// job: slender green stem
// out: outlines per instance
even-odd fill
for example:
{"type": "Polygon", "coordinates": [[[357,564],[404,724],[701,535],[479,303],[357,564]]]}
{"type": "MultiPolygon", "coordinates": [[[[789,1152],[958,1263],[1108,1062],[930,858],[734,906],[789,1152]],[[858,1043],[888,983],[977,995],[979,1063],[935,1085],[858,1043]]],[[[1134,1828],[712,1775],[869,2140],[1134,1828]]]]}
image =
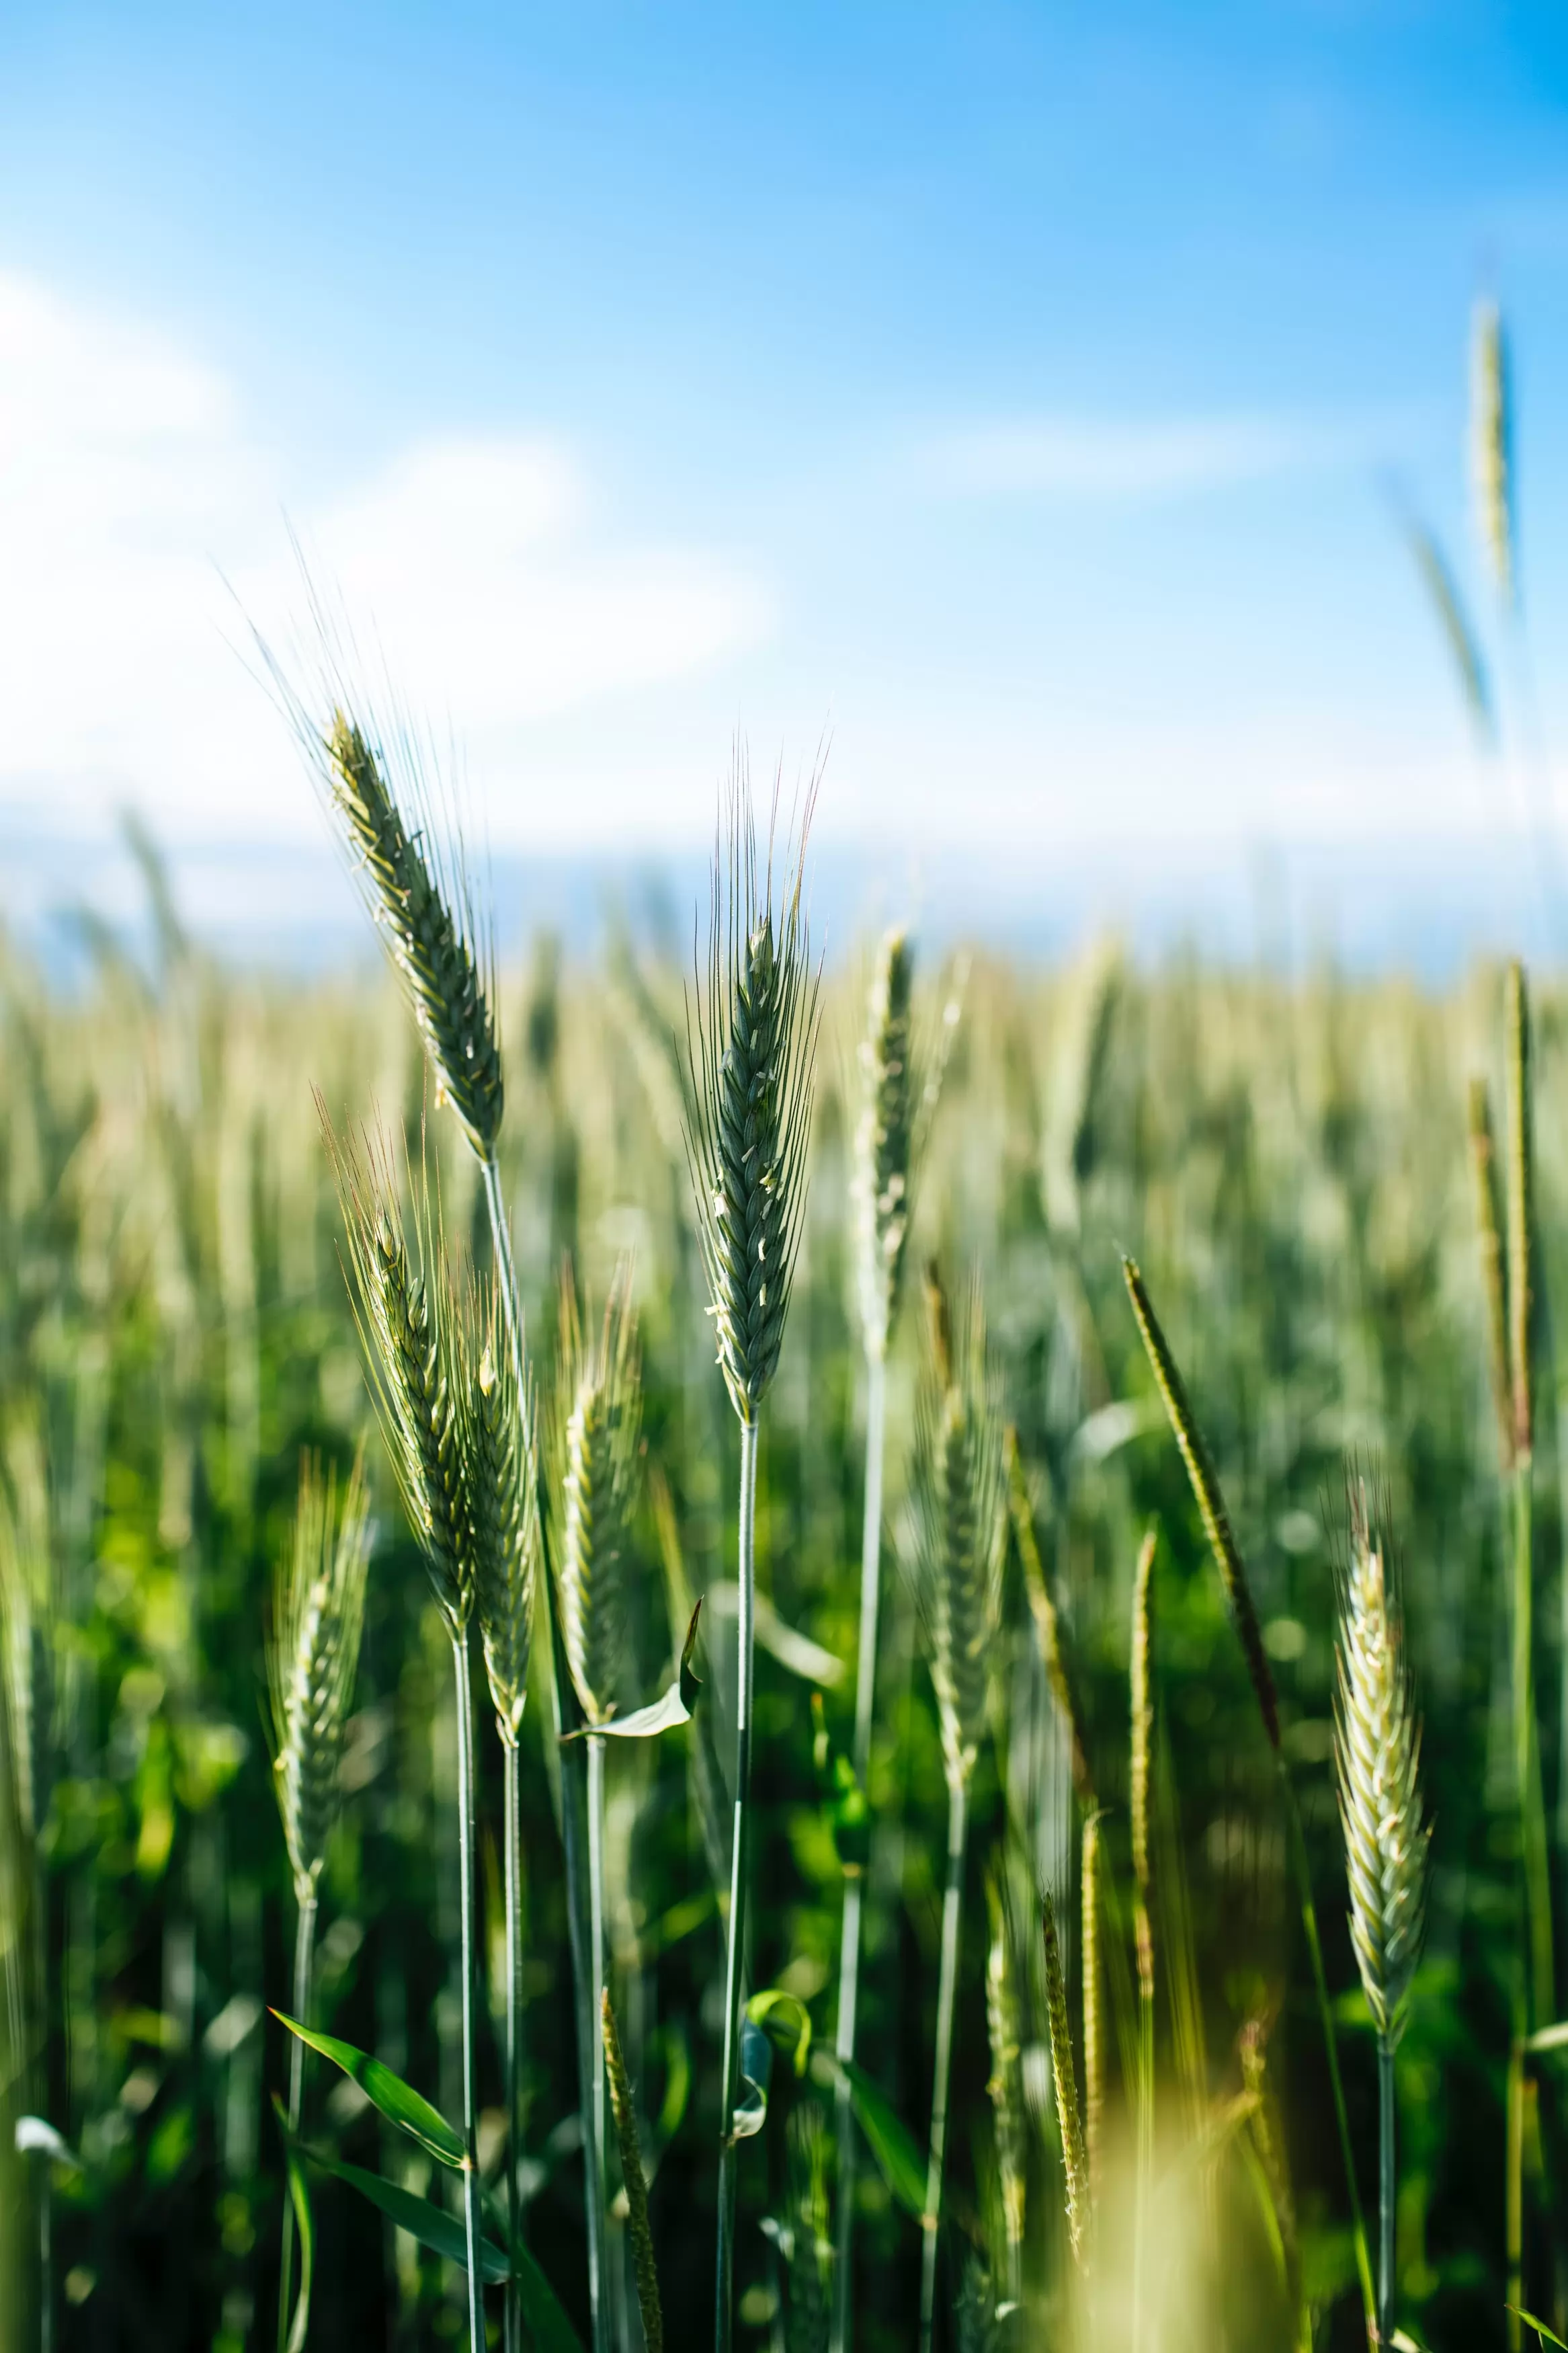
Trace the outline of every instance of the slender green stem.
{"type": "MultiPolygon", "coordinates": [[[[514,2248],[521,2243],[521,2174],[522,2153],[522,1947],[519,1755],[515,1742],[503,1741],[506,1940],[506,2048],[508,2222],[510,2238],[514,2248]]],[[[509,2280],[504,2297],[504,2353],[521,2353],[521,2314],[514,2280],[509,2280]]]]}
{"type": "MultiPolygon", "coordinates": [[[[882,1354],[868,1350],[864,1509],[856,1710],[852,1762],[862,1790],[868,1788],[874,1714],[879,1602],[879,1577],[886,1409],[886,1364],[882,1354]]],[[[857,2144],[849,2081],[841,2072],[837,2084],[837,2221],[831,2353],[848,2353],[851,2335],[855,2183],[857,2144]]],[[[865,1876],[862,1872],[846,1875],[836,2048],[840,2062],[851,2062],[855,2055],[860,1939],[865,1876]]]]}
{"type": "Polygon", "coordinates": [[[1379,2115],[1379,2218],[1378,2327],[1380,2345],[1387,2348],[1392,2340],[1394,2292],[1394,2246],[1396,2194],[1394,2051],[1386,2038],[1380,2037],[1378,2056],[1379,2115]]]}
{"type": "Polygon", "coordinates": [[[1521,1982],[1516,1994],[1516,2030],[1510,2046],[1506,2091],[1505,2220],[1508,2318],[1509,2353],[1521,2353],[1521,2330],[1518,2314],[1523,2297],[1523,2193],[1524,2038],[1521,2027],[1523,1990],[1521,1982]]]}
{"type": "Polygon", "coordinates": [[[1299,1904],[1319,2008],[1352,2217],[1352,2234],[1369,2342],[1375,2342],[1377,2306],[1364,2218],[1356,2175],[1353,2150],[1337,2048],[1337,2036],[1323,1961],[1304,1833],[1295,1792],[1282,1752],[1276,1749],[1293,1870],[1297,1880],[1299,1904]]]}
{"type": "MultiPolygon", "coordinates": [[[[590,1897],[590,1962],[595,2015],[603,2018],[605,1984],[605,1738],[590,1735],[586,1741],[587,1761],[589,1884],[590,1897]]],[[[603,2034],[596,2038],[592,2087],[594,2168],[589,2189],[598,2209],[599,2244],[607,2251],[609,2243],[605,2167],[605,2056],[603,2034]]]]}
{"type": "Polygon", "coordinates": [[[933,2327],[937,2260],[944,2161],[953,2018],[956,1995],[967,1825],[966,1784],[958,1780],[950,1788],[947,1883],[944,1896],[934,2076],[923,2229],[921,2326],[921,2353],[930,2353],[933,2327]]]}
{"type": "MultiPolygon", "coordinates": [[[[542,1560],[551,1635],[552,1730],[560,1757],[563,1841],[567,1887],[569,1938],[573,1963],[580,2108],[584,2122],[584,2151],[594,2353],[608,2353],[608,2309],[605,2288],[600,2202],[592,2192],[598,2176],[597,2140],[593,2119],[593,2085],[600,2037],[592,2000],[588,1947],[590,1909],[585,1831],[587,1766],[582,1740],[560,1746],[563,1733],[578,1728],[584,1721],[565,1658],[551,1556],[550,1517],[542,1461],[539,1495],[542,1560]]],[[[509,1227],[501,1195],[499,1166],[492,1155],[480,1162],[493,1253],[500,1274],[501,1301],[514,1374],[521,1394],[523,1378],[521,1318],[509,1227]]]]}
{"type": "Polygon", "coordinates": [[[463,2132],[465,2157],[463,2179],[470,2353],[486,2353],[482,2281],[479,2269],[480,2220],[480,2181],[478,2163],[475,2029],[475,1742],[467,1630],[453,1639],[458,1723],[462,2019],[463,2132]]]}
{"type": "Polygon", "coordinates": [[[1551,2022],[1555,2017],[1553,1942],[1545,1812],[1534,1696],[1532,1460],[1527,1453],[1517,1462],[1514,1472],[1513,1651],[1512,1669],[1516,1773],[1521,1811],[1521,1862],[1529,1959],[1530,2025],[1533,2028],[1551,2022]]]}
{"type": "Polygon", "coordinates": [[[1135,1897],[1135,1932],[1139,1985],[1139,2015],[1133,2263],[1132,2268],[1132,2344],[1135,2353],[1142,2353],[1146,2242],[1152,2201],[1154,2161],[1155,2043],[1155,1994],[1152,1926],[1141,1892],[1135,1897]]]}
{"type": "Polygon", "coordinates": [[[740,1602],[738,1641],[735,1768],[722,2077],[716,2277],[715,2353],[729,2353],[732,2339],[732,2295],[737,2158],[733,2122],[738,2088],[747,1880],[747,1841],[753,1663],[755,1495],[758,1428],[755,1419],[742,1421],[738,1536],[740,1602]]]}
{"type": "MultiPolygon", "coordinates": [[[[313,1888],[299,1900],[293,1969],[292,1995],[293,2015],[301,2025],[310,2025],[317,1900],[313,1888]]],[[[278,2318],[278,2353],[285,2353],[289,2332],[294,2246],[294,2217],[292,2200],[286,2189],[284,2197],[278,2318]]],[[[291,2037],[288,2118],[290,2134],[299,2132],[301,2120],[305,2046],[298,2036],[291,2037]]]]}

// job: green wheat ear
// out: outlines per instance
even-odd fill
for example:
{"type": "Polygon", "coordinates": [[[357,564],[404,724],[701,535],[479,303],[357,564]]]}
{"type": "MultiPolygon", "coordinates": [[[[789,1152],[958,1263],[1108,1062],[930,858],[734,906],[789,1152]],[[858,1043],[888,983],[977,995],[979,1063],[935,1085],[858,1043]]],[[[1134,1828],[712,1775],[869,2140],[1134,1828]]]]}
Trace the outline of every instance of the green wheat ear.
{"type": "Polygon", "coordinates": [[[475,1288],[468,1303],[469,1334],[464,1352],[470,1374],[467,1465],[476,1594],[488,1680],[497,1725],[503,1742],[515,1746],[524,1713],[542,1532],[539,1518],[537,1419],[532,1381],[525,1360],[520,1388],[497,1277],[475,1288]]]}
{"type": "Polygon", "coordinates": [[[267,1656],[276,1790],[297,1897],[302,1905],[312,1900],[341,1802],[339,1774],[346,1720],[357,1671],[370,1546],[368,1497],[360,1457],[340,1495],[336,1476],[308,1453],[302,1461],[292,1540],[274,1576],[267,1656]]]}
{"type": "Polygon", "coordinates": [[[1081,2267],[1087,2261],[1090,2207],[1088,2164],[1079,2105],[1064,1970],[1052,1897],[1047,1893],[1044,1899],[1043,1929],[1047,2010],[1052,2069],[1064,2166],[1066,2207],[1069,2238],[1075,2260],[1081,2267]]]}
{"type": "Polygon", "coordinates": [[[954,1331],[944,1294],[933,1274],[928,1277],[929,1358],[918,1403],[912,1482],[917,1587],[938,1708],[944,1768],[950,1789],[968,1785],[985,1727],[992,1654],[997,1628],[1005,1525],[1000,1441],[992,1398],[979,1288],[972,1286],[954,1331]]]}
{"type": "Polygon", "coordinates": [[[885,934],[878,954],[869,994],[868,1031],[859,1050],[867,1092],[856,1136],[852,1197],[855,1220],[858,1279],[864,1342],[869,1355],[884,1356],[896,1308],[910,1229],[912,1158],[918,1092],[914,1065],[911,1010],[913,952],[905,932],[897,928],[885,934]]]}
{"type": "Polygon", "coordinates": [[[1472,333],[1471,407],[1471,458],[1477,528],[1495,590],[1505,609],[1512,607],[1517,594],[1513,516],[1511,389],[1507,340],[1500,307],[1494,299],[1483,299],[1476,303],[1472,333]]]}
{"type": "Polygon", "coordinates": [[[454,1638],[467,1628],[474,1600],[474,1559],[468,1481],[469,1381],[463,1333],[447,1271],[439,1212],[422,1179],[416,1194],[415,1249],[411,1251],[404,1229],[388,1139],[365,1129],[358,1141],[336,1137],[319,1096],[316,1101],[344,1217],[350,1289],[372,1393],[407,1516],[420,1542],[434,1597],[454,1638]]]}
{"type": "Polygon", "coordinates": [[[564,1644],[574,1688],[590,1725],[605,1723],[616,1712],[626,1669],[630,1533],[640,1458],[641,1398],[638,1338],[629,1263],[622,1262],[612,1283],[601,1327],[591,1340],[584,1338],[574,1282],[568,1271],[561,1293],[561,1342],[555,1444],[563,1501],[562,1531],[556,1576],[564,1644]]]}
{"type": "Polygon", "coordinates": [[[1349,1555],[1341,1596],[1335,1763],[1350,1887],[1352,1937],[1363,1986],[1380,2038],[1393,2050],[1403,2032],[1424,1933],[1429,1830],[1424,1822],[1419,1784],[1419,1739],[1404,1653],[1402,1618],[1384,1546],[1363,1482],[1356,1481],[1349,1496],[1349,1555]]]}
{"type": "Polygon", "coordinates": [[[493,1010],[493,950],[477,923],[459,847],[445,857],[436,849],[431,793],[420,770],[416,747],[405,733],[386,743],[373,724],[339,707],[309,742],[331,806],[349,845],[364,898],[404,983],[416,1022],[436,1069],[440,1092],[450,1101],[477,1155],[484,1161],[492,1155],[503,1113],[502,1072],[493,1010]]]}
{"type": "Polygon", "coordinates": [[[753,1422],[779,1361],[802,1221],[819,994],[803,903],[803,864],[816,791],[809,793],[798,831],[785,849],[782,892],[774,904],[773,834],[762,863],[747,773],[738,762],[714,858],[706,980],[688,1020],[692,1080],[687,1140],[720,1361],[735,1410],[743,1423],[753,1422]]]}

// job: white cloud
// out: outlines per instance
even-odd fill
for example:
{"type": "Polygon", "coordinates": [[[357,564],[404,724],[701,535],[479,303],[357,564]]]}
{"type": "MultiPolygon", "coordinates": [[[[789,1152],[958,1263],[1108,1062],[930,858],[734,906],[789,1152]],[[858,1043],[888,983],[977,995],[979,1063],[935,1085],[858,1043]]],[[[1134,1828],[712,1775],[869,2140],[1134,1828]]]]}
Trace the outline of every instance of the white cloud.
{"type": "Polygon", "coordinates": [[[1116,421],[1059,416],[999,420],[958,429],[935,439],[925,454],[925,470],[935,487],[983,495],[1026,494],[1137,502],[1203,492],[1299,470],[1369,462],[1394,442],[1398,420],[1327,423],[1287,416],[1241,413],[1116,421]]]}
{"type": "Polygon", "coordinates": [[[627,692],[700,674],[767,633],[769,601],[756,580],[733,562],[683,546],[630,544],[602,521],[574,453],[542,435],[437,438],[409,448],[331,504],[297,499],[291,459],[255,433],[234,386],[173,339],[68,302],[30,279],[0,272],[0,800],[81,824],[130,799],[174,829],[232,834],[295,832],[316,824],[309,789],[233,643],[242,632],[223,580],[231,581],[244,614],[272,638],[286,638],[303,598],[280,519],[287,505],[321,578],[335,585],[355,625],[378,638],[411,705],[459,720],[517,754],[531,723],[627,692]]]}

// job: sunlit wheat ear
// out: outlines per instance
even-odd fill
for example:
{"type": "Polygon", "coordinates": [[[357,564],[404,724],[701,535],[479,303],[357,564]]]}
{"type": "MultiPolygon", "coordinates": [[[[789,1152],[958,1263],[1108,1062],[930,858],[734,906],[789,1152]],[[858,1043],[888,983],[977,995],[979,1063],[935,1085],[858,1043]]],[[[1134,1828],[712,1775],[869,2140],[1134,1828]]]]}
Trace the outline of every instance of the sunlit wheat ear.
{"type": "Polygon", "coordinates": [[[515,1746],[524,1715],[541,1535],[538,1501],[537,1416],[531,1379],[526,1362],[520,1391],[497,1279],[474,1288],[468,1304],[470,1331],[464,1353],[470,1375],[466,1482],[469,1499],[475,1593],[493,1710],[502,1741],[515,1746]]]}
{"type": "Polygon", "coordinates": [[[473,1552],[466,1475],[468,1442],[465,1424],[470,1387],[463,1335],[448,1274],[439,1213],[422,1176],[416,1181],[416,1246],[412,1253],[405,1240],[390,1145],[384,1137],[364,1130],[358,1142],[336,1137],[319,1097],[318,1106],[343,1212],[350,1284],[369,1381],[405,1511],[420,1542],[434,1596],[453,1635],[467,1628],[474,1598],[473,1552]]]}
{"type": "Polygon", "coordinates": [[[1049,1894],[1045,1896],[1043,1929],[1047,2008],[1052,2068],[1064,2166],[1067,2221],[1073,2254],[1081,2266],[1087,2259],[1089,2220],[1089,2197],[1087,2158],[1080,2113],[1064,1972],[1053,1903],[1049,1894]]]}
{"type": "Polygon", "coordinates": [[[623,1262],[615,1278],[598,1334],[585,1341],[570,1274],[563,1286],[557,1450],[563,1498],[563,1524],[557,1575],[563,1630],[574,1685],[590,1724],[605,1723],[615,1713],[626,1665],[630,1520],[635,1501],[641,1431],[641,1389],[637,1320],[630,1295],[630,1267],[623,1262]]]}
{"type": "Polygon", "coordinates": [[[1424,1930],[1428,1836],[1419,1789],[1419,1737],[1403,1653],[1403,1626],[1381,1531],[1374,1523],[1364,1483],[1357,1481],[1350,1493],[1348,1556],[1341,1591],[1336,1767],[1350,1889],[1352,1936],[1362,1982],[1378,2034],[1391,2050],[1403,2031],[1424,1930]]]}
{"type": "Polygon", "coordinates": [[[1080,1889],[1084,2109],[1087,2171],[1091,2199],[1098,2199],[1101,2180],[1105,2070],[1105,2025],[1101,1977],[1100,1907],[1102,1860],[1100,1813],[1090,1813],[1084,1820],[1081,1839],[1080,1889]]]}
{"type": "Polygon", "coordinates": [[[303,1905],[313,1895],[340,1806],[339,1775],[345,1724],[357,1671],[370,1545],[368,1501],[361,1461],[357,1460],[340,1496],[335,1475],[308,1454],[302,1463],[291,1545],[275,1570],[267,1653],[276,1790],[297,1897],[303,1905]]]}
{"type": "Polygon", "coordinates": [[[999,1873],[994,1869],[987,1875],[986,1896],[990,1934],[986,1964],[986,2010],[991,2071],[986,2088],[993,2108],[997,2173],[1011,2273],[1016,2276],[1022,2260],[1026,2217],[1026,2142],[1021,2089],[1021,2048],[1016,1979],[1005,1892],[999,1873]]]}
{"type": "Polygon", "coordinates": [[[1499,1430],[1501,1464],[1505,1473],[1514,1468],[1514,1432],[1507,1305],[1503,1270],[1504,1264],[1497,1188],[1496,1151],[1489,1093],[1484,1079],[1472,1079],[1468,1092],[1468,1125],[1477,1223],[1487,1323],[1489,1366],[1499,1430]]]}
{"type": "Polygon", "coordinates": [[[928,1362],[918,1405],[911,1488],[919,1600],[937,1703],[945,1774],[951,1789],[967,1785],[985,1727],[991,1660],[997,1630],[1005,1526],[1000,1439],[992,1397],[979,1288],[971,1287],[954,1330],[943,1292],[933,1277],[928,1280],[928,1362]]]}
{"type": "Polygon", "coordinates": [[[480,1159],[489,1157],[501,1123],[504,1090],[494,1015],[493,954],[477,922],[459,844],[438,849],[437,814],[416,743],[405,730],[384,738],[368,717],[355,717],[340,706],[307,738],[331,807],[347,839],[363,892],[404,982],[438,1081],[480,1159]]]}
{"type": "Polygon", "coordinates": [[[803,861],[816,790],[809,792],[798,830],[784,851],[784,872],[775,905],[773,828],[762,863],[747,775],[738,763],[714,861],[706,973],[688,1021],[693,1091],[687,1141],[720,1361],[736,1412],[743,1422],[752,1422],[777,1366],[804,1209],[813,1068],[818,1021],[818,971],[812,966],[803,899],[803,861]]]}
{"type": "Polygon", "coordinates": [[[1242,1556],[1234,1536],[1215,1466],[1190,1403],[1180,1373],[1156,1316],[1138,1267],[1131,1258],[1122,1259],[1124,1279],[1147,1355],[1186,1470],[1215,1562],[1224,1586],[1268,1740],[1277,1751],[1281,1743],[1277,1694],[1242,1556]]]}
{"type": "Polygon", "coordinates": [[[1517,589],[1513,522],[1511,388],[1507,339],[1500,308],[1495,300],[1484,299],[1476,303],[1473,319],[1471,365],[1471,459],[1477,529],[1497,595],[1506,607],[1513,604],[1517,589]]]}
{"type": "Polygon", "coordinates": [[[1531,1110],[1531,1039],[1528,985],[1523,966],[1517,960],[1510,963],[1506,975],[1506,1101],[1509,1154],[1507,1201],[1507,1257],[1510,1383],[1513,1414],[1513,1460],[1527,1464],[1532,1455],[1533,1417],[1531,1351],[1532,1324],[1533,1134],[1531,1110]]]}
{"type": "Polygon", "coordinates": [[[856,1135],[852,1186],[858,1286],[864,1343],[871,1356],[884,1356],[896,1308],[909,1231],[917,1088],[911,1025],[912,948],[902,930],[890,930],[883,938],[877,957],[869,996],[868,1030],[860,1050],[866,1093],[856,1135]]]}
{"type": "MultiPolygon", "coordinates": [[[[8,1710],[7,1745],[15,1800],[21,1829],[30,1841],[41,1832],[50,1802],[49,1763],[53,1736],[54,1672],[47,1575],[40,1566],[47,1557],[47,1529],[26,1525],[39,1516],[24,1509],[16,1514],[0,1504],[0,1710],[8,1710]]],[[[5,1802],[5,1790],[0,1781],[0,1806],[5,1802]]]]}

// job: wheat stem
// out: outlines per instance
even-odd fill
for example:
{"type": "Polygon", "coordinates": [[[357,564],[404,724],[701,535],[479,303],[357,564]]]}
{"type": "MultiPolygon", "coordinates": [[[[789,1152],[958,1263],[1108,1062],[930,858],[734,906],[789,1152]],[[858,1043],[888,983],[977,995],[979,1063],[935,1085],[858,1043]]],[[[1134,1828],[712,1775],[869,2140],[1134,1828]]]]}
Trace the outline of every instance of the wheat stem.
{"type": "MultiPolygon", "coordinates": [[[[317,1900],[313,1884],[298,1905],[292,1986],[292,2014],[303,2026],[310,2023],[317,1900]]],[[[278,2353],[284,2353],[289,2340],[294,2246],[294,2218],[292,2199],[284,2195],[278,2315],[278,2353]]],[[[290,2134],[299,2132],[301,2119],[305,2045],[298,2036],[290,2038],[290,2053],[288,2122],[290,2134]]]]}
{"type": "Polygon", "coordinates": [[[715,2323],[715,2353],[727,2353],[732,2340],[732,2287],[738,2144],[732,2128],[738,2092],[746,1909],[754,1635],[754,1538],[758,1427],[754,1419],[742,1421],[738,1537],[740,1593],[736,1715],[736,1757],[731,1836],[731,1877],[725,1993],[715,2323]]]}
{"type": "Polygon", "coordinates": [[[924,2210],[920,2341],[922,2353],[930,2353],[934,2322],[935,2288],[947,2126],[952,2035],[960,1951],[962,1905],[967,1833],[967,1783],[956,1778],[950,1785],[947,1871],[943,1906],[933,2088],[924,2210]]]}
{"type": "Polygon", "coordinates": [[[602,2038],[607,2065],[610,2097],[617,2135],[627,2201],[629,2233],[633,2247],[637,2296],[644,2337],[644,2353],[663,2353],[663,2324],[644,2171],[630,2081],[623,2057],[609,1993],[605,1989],[601,2000],[602,2038]]]}
{"type": "MultiPolygon", "coordinates": [[[[881,1510],[885,1451],[886,1364],[884,1353],[868,1350],[867,1434],[857,1694],[852,1763],[862,1792],[868,1788],[879,1608],[881,1510]]],[[[849,2079],[840,2071],[836,2091],[837,2226],[831,2344],[833,2353],[847,2353],[851,2334],[855,2180],[858,2149],[849,2079]]],[[[842,1927],[836,2053],[840,2062],[853,2061],[855,2052],[864,1873],[846,1874],[842,1927]]]]}
{"type": "MultiPolygon", "coordinates": [[[[504,1899],[506,1916],[506,1970],[505,2064],[507,2115],[507,2207],[510,2241],[514,2249],[521,2244],[522,2082],[523,1952],[521,1924],[520,1762],[516,1743],[503,1743],[504,1899]]],[[[504,2353],[521,2353],[521,2312],[512,2284],[509,2280],[504,2306],[504,2353]]]]}
{"type": "Polygon", "coordinates": [[[1130,1784],[1134,1890],[1134,1926],[1139,1999],[1135,2200],[1132,2297],[1134,2348],[1142,2348],[1147,2235],[1152,2198],[1155,2116],[1155,1960],[1153,1938],[1151,1810],[1153,1735],[1152,1662],[1152,1573],[1157,1540],[1153,1527],[1145,1534],[1135,1569],[1130,1677],[1131,1740],[1130,1784]]]}
{"type": "Polygon", "coordinates": [[[456,1688],[458,1736],[462,2016],[463,2135],[466,2154],[463,2179],[470,2353],[486,2353],[482,2280],[479,2259],[481,2189],[477,2146],[475,1856],[476,1768],[472,1700],[467,1625],[451,1634],[456,1688]]]}
{"type": "Polygon", "coordinates": [[[1389,2347],[1393,2340],[1392,2320],[1394,2293],[1394,2244],[1396,2192],[1394,2052],[1385,2039],[1380,2038],[1378,2051],[1379,2126],[1379,2221],[1378,2323],[1380,2346],[1389,2347]]]}
{"type": "MultiPolygon", "coordinates": [[[[605,1739],[590,1733],[585,1745],[588,1750],[587,1777],[591,1983],[595,2014],[603,2018],[606,2001],[605,1920],[605,1739]]],[[[602,2032],[596,2042],[593,2083],[593,2143],[595,2171],[591,2188],[599,2210],[600,2243],[607,2250],[609,2238],[605,2152],[605,2047],[602,2032]]]]}

